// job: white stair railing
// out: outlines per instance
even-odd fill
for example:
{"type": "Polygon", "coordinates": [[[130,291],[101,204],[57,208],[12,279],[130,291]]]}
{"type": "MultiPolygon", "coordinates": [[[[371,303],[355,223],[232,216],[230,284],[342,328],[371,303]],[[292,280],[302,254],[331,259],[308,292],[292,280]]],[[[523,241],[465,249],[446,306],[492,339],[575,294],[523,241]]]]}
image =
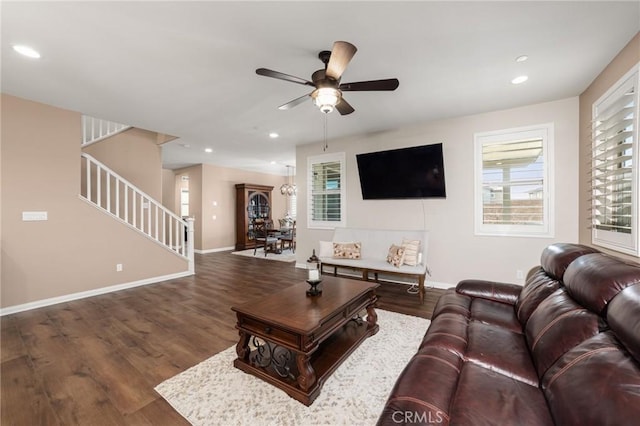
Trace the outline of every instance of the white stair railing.
{"type": "Polygon", "coordinates": [[[82,163],[81,196],[99,208],[129,225],[158,243],[163,245],[189,261],[189,270],[194,273],[194,256],[193,243],[194,239],[193,224],[193,219],[189,218],[184,220],[155,200],[150,196],[94,158],[86,153],[81,154],[82,163]]]}
{"type": "Polygon", "coordinates": [[[94,143],[121,132],[130,128],[131,126],[102,119],[95,118],[87,115],[82,115],[82,146],[94,143]]]}

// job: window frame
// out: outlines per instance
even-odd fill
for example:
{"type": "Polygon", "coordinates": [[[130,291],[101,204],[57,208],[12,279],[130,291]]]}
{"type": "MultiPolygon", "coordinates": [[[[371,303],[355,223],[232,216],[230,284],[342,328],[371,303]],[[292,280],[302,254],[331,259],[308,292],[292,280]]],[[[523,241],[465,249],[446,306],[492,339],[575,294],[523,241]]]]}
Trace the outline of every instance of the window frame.
{"type": "Polygon", "coordinates": [[[529,126],[474,133],[474,234],[480,236],[498,236],[521,237],[553,238],[555,233],[554,196],[554,123],[544,123],[529,126]],[[543,160],[543,180],[542,184],[543,192],[542,198],[543,202],[543,220],[541,225],[484,224],[483,190],[483,146],[487,145],[504,144],[538,137],[542,140],[543,160]]]}
{"type": "Polygon", "coordinates": [[[331,153],[307,157],[307,227],[311,229],[332,229],[346,226],[346,156],[344,152],[338,153],[331,153]],[[340,165],[340,186],[339,190],[340,196],[340,221],[322,221],[313,219],[313,166],[319,164],[327,163],[338,162],[340,165]]]}
{"type": "Polygon", "coordinates": [[[591,178],[590,182],[591,200],[591,212],[590,223],[592,244],[640,258],[640,209],[638,205],[640,201],[640,133],[639,129],[640,121],[640,62],[634,66],[618,80],[601,96],[592,104],[591,164],[590,168],[591,178]],[[629,234],[604,230],[596,228],[596,198],[594,186],[596,182],[595,175],[595,165],[594,156],[596,152],[596,129],[599,111],[604,111],[622,98],[622,94],[633,86],[635,99],[631,150],[632,150],[631,159],[632,184],[631,193],[631,230],[629,234]]]}

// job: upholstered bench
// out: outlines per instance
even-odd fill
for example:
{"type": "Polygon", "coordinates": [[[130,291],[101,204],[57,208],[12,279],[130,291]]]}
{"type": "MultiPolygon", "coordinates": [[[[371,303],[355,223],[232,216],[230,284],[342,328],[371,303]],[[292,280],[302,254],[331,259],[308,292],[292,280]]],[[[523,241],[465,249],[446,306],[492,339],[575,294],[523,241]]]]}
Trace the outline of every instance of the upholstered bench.
{"type": "Polygon", "coordinates": [[[340,269],[359,271],[363,280],[373,280],[378,281],[380,274],[408,278],[417,284],[420,301],[423,302],[425,289],[424,284],[426,275],[428,271],[426,260],[428,244],[428,231],[412,230],[389,230],[346,228],[336,228],[331,242],[320,241],[319,257],[321,262],[321,274],[325,268],[331,267],[333,275],[338,275],[340,269]],[[391,246],[402,247],[404,242],[413,242],[406,251],[411,251],[413,258],[409,261],[403,259],[404,253],[400,254],[400,265],[391,261],[387,261],[391,246]],[[352,251],[357,243],[359,255],[355,255],[350,251],[344,258],[338,255],[340,244],[352,251]]]}

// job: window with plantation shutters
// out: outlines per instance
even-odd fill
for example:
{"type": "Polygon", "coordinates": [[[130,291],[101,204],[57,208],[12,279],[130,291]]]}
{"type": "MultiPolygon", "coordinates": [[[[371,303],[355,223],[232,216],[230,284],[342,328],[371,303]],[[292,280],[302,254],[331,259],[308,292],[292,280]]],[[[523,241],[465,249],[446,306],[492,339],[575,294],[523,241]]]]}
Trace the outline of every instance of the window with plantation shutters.
{"type": "Polygon", "coordinates": [[[345,153],[337,153],[308,158],[308,191],[309,201],[308,205],[309,227],[324,228],[332,228],[345,226],[345,190],[344,186],[345,170],[345,153]]]}
{"type": "Polygon", "coordinates": [[[475,134],[475,229],[477,235],[553,236],[551,197],[550,193],[552,186],[552,154],[553,124],[544,124],[535,126],[475,134]]]}
{"type": "Polygon", "coordinates": [[[597,245],[638,256],[640,251],[638,208],[638,164],[639,160],[638,153],[638,66],[636,66],[593,105],[593,120],[592,143],[593,149],[591,170],[592,208],[592,242],[597,245]]]}

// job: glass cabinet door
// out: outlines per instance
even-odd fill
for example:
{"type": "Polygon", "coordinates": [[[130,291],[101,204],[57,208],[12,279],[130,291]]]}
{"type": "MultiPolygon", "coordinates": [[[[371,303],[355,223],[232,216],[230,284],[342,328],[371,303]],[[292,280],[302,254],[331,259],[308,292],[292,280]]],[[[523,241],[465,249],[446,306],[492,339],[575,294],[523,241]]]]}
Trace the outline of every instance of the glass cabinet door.
{"type": "Polygon", "coordinates": [[[268,219],[270,210],[269,201],[267,195],[261,192],[250,192],[249,194],[247,210],[248,214],[248,236],[251,241],[255,238],[253,227],[254,220],[259,218],[268,219]]]}

